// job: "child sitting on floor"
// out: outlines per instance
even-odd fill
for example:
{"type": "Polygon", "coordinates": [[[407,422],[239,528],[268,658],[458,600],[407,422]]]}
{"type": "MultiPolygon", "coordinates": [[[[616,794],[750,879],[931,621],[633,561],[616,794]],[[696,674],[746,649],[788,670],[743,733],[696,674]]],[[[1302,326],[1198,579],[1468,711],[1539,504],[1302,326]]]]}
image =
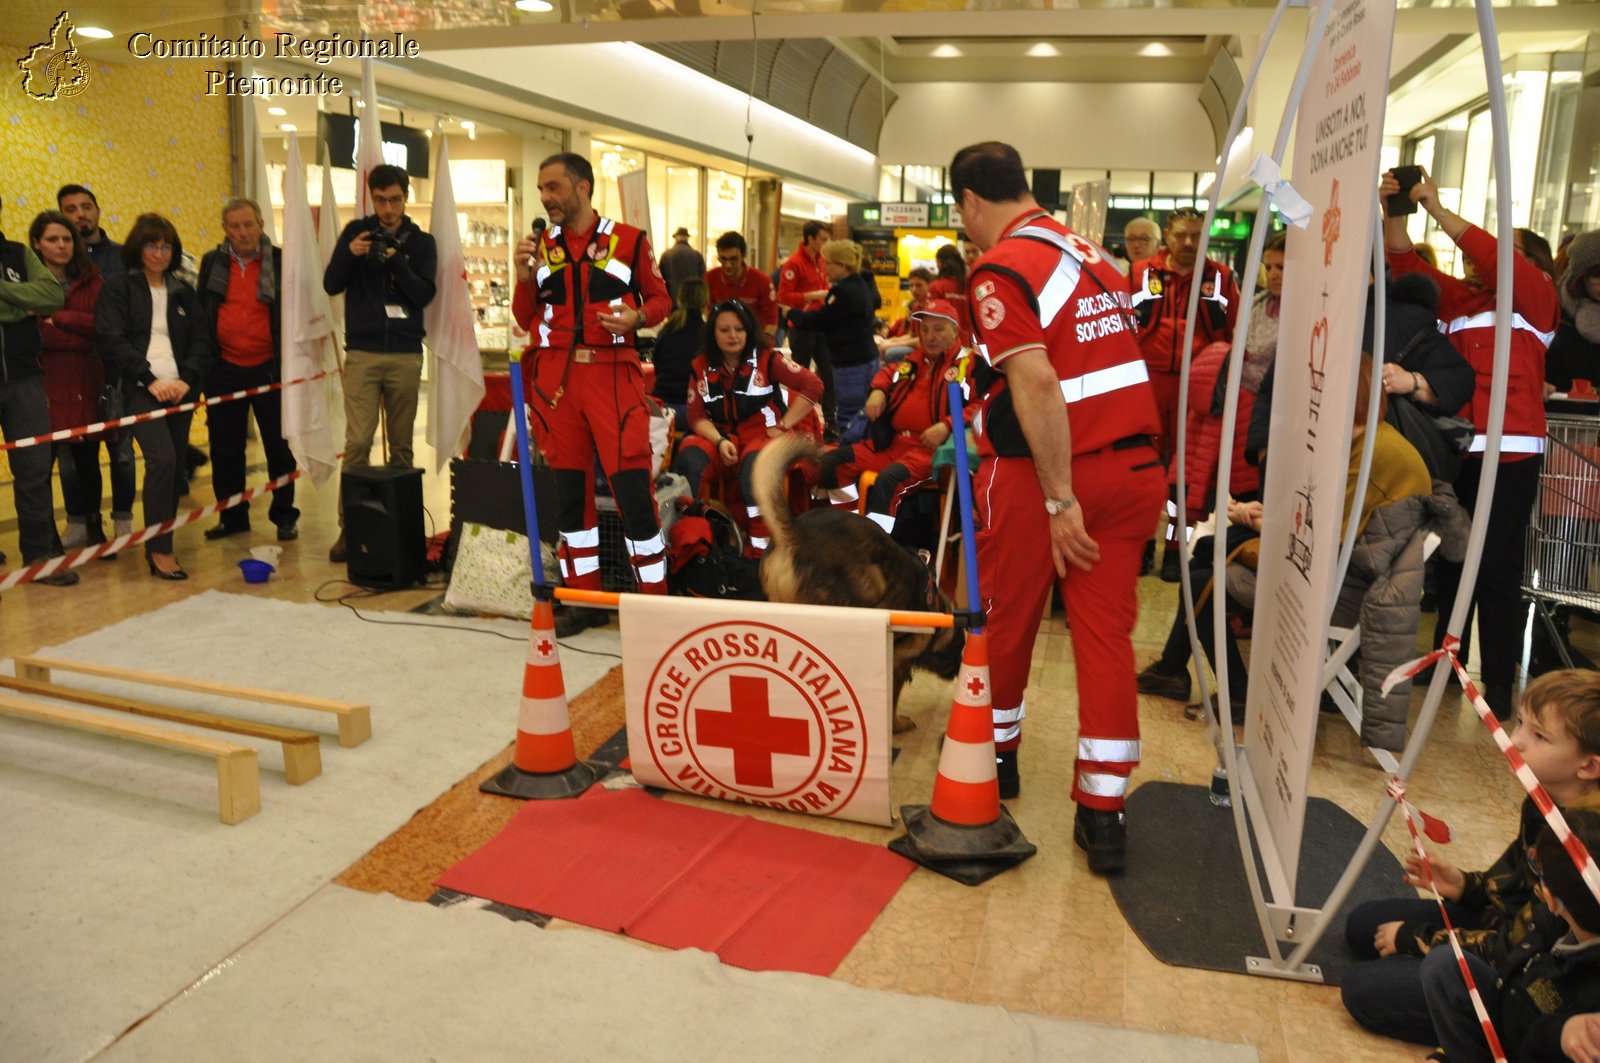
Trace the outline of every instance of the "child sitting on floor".
{"type": "MultiPolygon", "coordinates": [[[[1438,1044],[1423,991],[1421,972],[1424,957],[1436,948],[1451,953],[1437,903],[1432,897],[1371,901],[1357,907],[1348,918],[1345,937],[1352,950],[1367,961],[1352,965],[1343,976],[1340,997],[1354,1020],[1373,1032],[1421,1044],[1438,1044]]],[[[1528,686],[1511,740],[1541,784],[1560,808],[1600,811],[1600,672],[1565,670],[1547,673],[1528,686]]],[[[1500,858],[1487,870],[1465,873],[1430,853],[1439,889],[1466,951],[1495,966],[1523,943],[1533,912],[1536,881],[1527,856],[1545,821],[1529,797],[1522,802],[1518,832],[1500,858]]],[[[1426,871],[1414,855],[1406,860],[1406,885],[1425,888],[1426,871]]]]}
{"type": "MultiPolygon", "coordinates": [[[[1548,825],[1542,829],[1530,854],[1530,869],[1538,882],[1531,924],[1520,945],[1496,968],[1472,953],[1466,956],[1467,965],[1509,1063],[1540,1063],[1567,1060],[1589,1022],[1583,1013],[1600,1007],[1600,904],[1561,843],[1548,825]]],[[[1443,946],[1430,953],[1420,966],[1424,993],[1440,1048],[1428,1058],[1456,1063],[1490,1063],[1493,1058],[1453,951],[1443,946]]],[[[1600,852],[1600,814],[1575,811],[1566,817],[1572,832],[1591,853],[1600,852]]],[[[1585,1061],[1591,1058],[1585,1051],[1575,1057],[1585,1061]]]]}

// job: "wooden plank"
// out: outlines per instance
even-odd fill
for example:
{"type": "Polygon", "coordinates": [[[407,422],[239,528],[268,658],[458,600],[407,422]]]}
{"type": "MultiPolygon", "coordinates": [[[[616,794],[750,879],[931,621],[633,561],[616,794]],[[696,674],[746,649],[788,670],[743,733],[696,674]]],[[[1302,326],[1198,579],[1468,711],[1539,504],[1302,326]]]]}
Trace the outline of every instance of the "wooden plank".
{"type": "Polygon", "coordinates": [[[0,714],[114,736],[214,757],[217,774],[219,819],[232,826],[255,814],[260,808],[259,765],[255,750],[217,739],[177,731],[138,721],[0,695],[0,714]]]}
{"type": "Polygon", "coordinates": [[[174,689],[331,713],[337,715],[340,744],[346,747],[358,746],[371,737],[370,707],[366,704],[285,693],[218,682],[61,659],[27,656],[16,658],[17,673],[24,678],[39,682],[49,682],[52,669],[174,689]]]}
{"type": "Polygon", "coordinates": [[[283,752],[286,780],[293,785],[299,785],[321,774],[320,737],[311,732],[138,700],[115,695],[64,687],[51,683],[0,675],[0,687],[38,696],[70,701],[175,722],[279,742],[283,752]]]}

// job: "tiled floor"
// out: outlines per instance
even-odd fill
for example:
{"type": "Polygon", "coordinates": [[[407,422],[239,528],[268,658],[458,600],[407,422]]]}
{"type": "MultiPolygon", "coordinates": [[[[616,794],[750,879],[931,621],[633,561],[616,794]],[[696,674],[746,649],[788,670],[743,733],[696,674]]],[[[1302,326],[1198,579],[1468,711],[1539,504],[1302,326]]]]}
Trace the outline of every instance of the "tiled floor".
{"type": "MultiPolygon", "coordinates": [[[[1149,955],[1123,921],[1104,882],[1089,874],[1072,842],[1068,774],[1075,730],[1071,637],[1060,615],[1048,621],[1037,648],[1023,765],[1024,795],[1011,807],[1040,854],[978,890],[956,889],[932,875],[914,875],[836,974],[860,985],[1255,1045],[1264,1059],[1416,1060],[1421,1050],[1367,1036],[1349,1021],[1329,987],[1166,967],[1149,955]]],[[[252,546],[274,542],[260,501],[253,535],[208,544],[200,534],[210,519],[177,532],[177,551],[192,579],[174,584],[151,579],[136,556],[86,565],[76,588],[24,587],[6,593],[0,605],[0,655],[11,656],[48,646],[209,588],[237,589],[241,579],[236,563],[252,546]]],[[[1449,855],[1461,867],[1481,866],[1496,855],[1513,828],[1519,790],[1480,724],[1451,692],[1409,788],[1415,802],[1449,821],[1458,839],[1449,855]]],[[[280,574],[262,591],[289,600],[328,599],[349,588],[325,555],[336,534],[332,483],[322,489],[301,488],[301,538],[284,549],[280,574]]],[[[1203,726],[1185,719],[1177,702],[1145,697],[1140,704],[1145,756],[1134,782],[1163,779],[1204,785],[1214,764],[1203,726]]],[[[1310,792],[1331,799],[1364,821],[1381,800],[1384,779],[1341,719],[1322,718],[1310,792]]],[[[924,676],[909,689],[905,706],[920,726],[902,739],[895,780],[895,803],[927,801],[949,692],[924,676]]],[[[1142,615],[1136,634],[1141,664],[1158,652],[1175,602],[1175,588],[1150,577],[1140,584],[1142,615]]],[[[430,471],[424,483],[434,526],[448,520],[448,486],[430,471]]],[[[404,610],[439,592],[417,589],[367,601],[363,607],[404,610]]],[[[0,495],[0,549],[17,558],[9,490],[0,495]]],[[[830,822],[818,828],[881,843],[888,831],[830,822]]],[[[210,502],[209,469],[202,471],[187,505],[210,502]]],[[[1395,820],[1384,837],[1392,849],[1403,850],[1404,826],[1395,820]]],[[[419,439],[418,461],[432,462],[419,439]]]]}

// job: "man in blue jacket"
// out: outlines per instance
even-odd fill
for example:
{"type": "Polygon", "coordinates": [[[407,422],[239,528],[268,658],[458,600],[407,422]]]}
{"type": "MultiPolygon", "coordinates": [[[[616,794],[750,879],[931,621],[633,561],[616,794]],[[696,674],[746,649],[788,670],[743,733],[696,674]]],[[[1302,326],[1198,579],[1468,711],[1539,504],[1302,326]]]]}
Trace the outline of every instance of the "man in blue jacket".
{"type": "MultiPolygon", "coordinates": [[[[325,273],[324,288],[331,295],[345,294],[345,338],[344,401],[347,424],[342,469],[368,467],[381,406],[386,421],[387,465],[406,468],[413,467],[413,439],[422,365],[423,311],[435,296],[436,241],[405,214],[410,179],[401,167],[381,164],[370,172],[367,183],[376,214],[350,222],[342,232],[325,273]]],[[[328,554],[335,563],[347,560],[343,532],[328,554]]]]}

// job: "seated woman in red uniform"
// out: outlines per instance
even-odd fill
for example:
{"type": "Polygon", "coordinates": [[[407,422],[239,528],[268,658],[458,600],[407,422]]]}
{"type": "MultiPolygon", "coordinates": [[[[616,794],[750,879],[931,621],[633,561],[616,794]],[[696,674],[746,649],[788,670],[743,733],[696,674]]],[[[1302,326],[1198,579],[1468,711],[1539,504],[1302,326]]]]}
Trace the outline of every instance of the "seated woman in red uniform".
{"type": "Polygon", "coordinates": [[[952,433],[947,384],[960,379],[965,393],[969,354],[959,342],[959,320],[956,309],[946,300],[932,298],[914,312],[922,344],[896,364],[883,367],[874,378],[864,409],[871,423],[864,440],[829,451],[822,461],[819,485],[827,489],[835,505],[854,508],[858,498],[856,480],[866,470],[879,474],[867,494],[867,516],[891,533],[900,502],[913,491],[932,484],[933,453],[952,433]]]}
{"type": "Polygon", "coordinates": [[[688,399],[687,419],[690,435],[681,443],[673,469],[687,478],[699,497],[707,497],[713,483],[720,479],[730,510],[745,513],[746,556],[761,558],[770,542],[767,529],[753,501],[733,505],[735,499],[753,500],[750,479],[756,456],[768,440],[797,429],[816,431],[812,410],[823,394],[821,378],[762,343],[760,329],[749,309],[736,300],[713,306],[703,353],[693,361],[688,399]]]}

